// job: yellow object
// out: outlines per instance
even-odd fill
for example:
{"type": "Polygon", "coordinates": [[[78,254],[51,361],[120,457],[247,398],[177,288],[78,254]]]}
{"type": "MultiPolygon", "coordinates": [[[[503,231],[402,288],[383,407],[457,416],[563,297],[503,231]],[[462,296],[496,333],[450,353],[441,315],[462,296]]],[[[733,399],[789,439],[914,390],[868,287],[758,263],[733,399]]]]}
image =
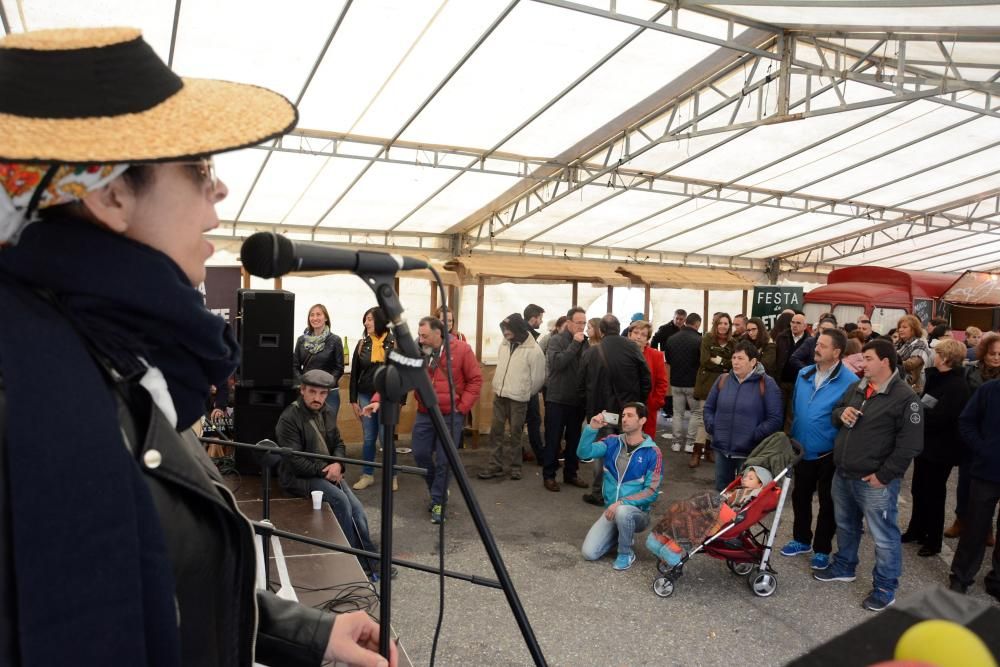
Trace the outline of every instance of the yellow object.
{"type": "Polygon", "coordinates": [[[894,656],[896,660],[914,660],[933,664],[939,667],[997,667],[997,663],[988,647],[977,635],[965,627],[950,621],[936,619],[923,621],[912,626],[901,636],[896,646],[894,656]]]}

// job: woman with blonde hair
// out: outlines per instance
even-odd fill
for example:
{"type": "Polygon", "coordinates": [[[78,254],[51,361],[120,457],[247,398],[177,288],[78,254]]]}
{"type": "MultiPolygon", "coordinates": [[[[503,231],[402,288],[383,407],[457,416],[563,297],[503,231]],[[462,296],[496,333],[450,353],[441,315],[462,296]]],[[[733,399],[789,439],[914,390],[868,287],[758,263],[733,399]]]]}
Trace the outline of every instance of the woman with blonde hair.
{"type": "Polygon", "coordinates": [[[922,401],[924,408],[924,448],[915,459],[911,488],[913,499],[913,510],[908,528],[902,536],[902,542],[917,542],[922,545],[917,555],[927,557],[940,553],[945,519],[945,504],[947,492],[947,481],[953,467],[959,464],[966,455],[957,420],[970,396],[969,388],[961,369],[965,356],[965,346],[954,339],[942,339],[935,349],[934,366],[926,370],[925,392],[922,401]]]}
{"type": "Polygon", "coordinates": [[[905,315],[899,319],[896,329],[897,337],[896,347],[900,374],[906,381],[918,394],[922,392],[924,383],[924,371],[930,360],[930,349],[927,342],[923,337],[923,329],[919,319],[913,315],[905,315]]]}

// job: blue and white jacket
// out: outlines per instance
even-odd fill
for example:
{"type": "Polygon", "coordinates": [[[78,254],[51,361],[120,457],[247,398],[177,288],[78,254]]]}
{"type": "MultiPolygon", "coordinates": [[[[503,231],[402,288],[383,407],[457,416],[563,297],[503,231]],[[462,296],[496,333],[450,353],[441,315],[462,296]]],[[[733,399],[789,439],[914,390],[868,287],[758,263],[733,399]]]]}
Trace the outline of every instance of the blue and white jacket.
{"type": "Polygon", "coordinates": [[[839,428],[833,423],[831,416],[833,409],[848,389],[857,382],[857,376],[846,368],[842,362],[838,362],[828,378],[817,388],[815,384],[815,376],[817,369],[815,364],[805,367],[797,374],[791,406],[793,416],[791,436],[803,446],[805,460],[814,460],[832,451],[839,428]]]}
{"type": "Polygon", "coordinates": [[[630,456],[624,473],[620,480],[616,462],[621,449],[625,447],[624,438],[618,435],[611,435],[599,441],[595,442],[598,431],[588,424],[584,426],[577,452],[580,459],[603,458],[603,493],[605,505],[609,506],[618,500],[627,505],[633,505],[644,511],[648,511],[659,495],[662,481],[662,453],[647,434],[630,456]]]}

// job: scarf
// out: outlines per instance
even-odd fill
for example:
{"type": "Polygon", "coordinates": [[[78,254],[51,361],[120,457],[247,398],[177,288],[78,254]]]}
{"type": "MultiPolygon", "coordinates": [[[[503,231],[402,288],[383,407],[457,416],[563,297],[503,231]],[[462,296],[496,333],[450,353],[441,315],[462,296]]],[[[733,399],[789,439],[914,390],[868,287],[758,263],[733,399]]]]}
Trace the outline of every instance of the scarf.
{"type": "Polygon", "coordinates": [[[920,356],[926,366],[929,358],[929,348],[927,343],[923,338],[915,337],[906,342],[900,341],[897,344],[897,351],[900,361],[904,361],[914,356],[920,356]]]}
{"type": "Polygon", "coordinates": [[[368,335],[372,342],[370,357],[370,362],[373,364],[386,363],[384,344],[388,331],[379,336],[373,333],[373,334],[368,335]]]}
{"type": "Polygon", "coordinates": [[[311,355],[315,355],[324,349],[328,338],[330,334],[330,330],[328,326],[324,326],[322,332],[317,335],[311,335],[312,328],[307,328],[302,335],[304,349],[311,355]]]}
{"type": "Polygon", "coordinates": [[[200,413],[211,383],[221,384],[237,364],[237,346],[221,318],[211,314],[179,268],[162,253],[79,220],[49,220],[26,227],[17,246],[0,251],[0,308],[6,324],[0,328],[0,370],[7,388],[6,435],[20,650],[25,665],[178,665],[179,656],[173,575],[156,509],[137,463],[122,441],[116,396],[77,331],[84,332],[98,354],[123,377],[135,379],[145,373],[144,360],[164,374],[181,425],[191,424],[200,413]],[[30,286],[46,288],[59,300],[65,317],[29,290],[30,286]]]}
{"type": "Polygon", "coordinates": [[[41,209],[62,204],[80,199],[89,192],[99,189],[119,176],[128,168],[129,164],[103,165],[52,165],[48,164],[0,163],[0,244],[16,242],[25,227],[39,219],[37,213],[41,209]]]}

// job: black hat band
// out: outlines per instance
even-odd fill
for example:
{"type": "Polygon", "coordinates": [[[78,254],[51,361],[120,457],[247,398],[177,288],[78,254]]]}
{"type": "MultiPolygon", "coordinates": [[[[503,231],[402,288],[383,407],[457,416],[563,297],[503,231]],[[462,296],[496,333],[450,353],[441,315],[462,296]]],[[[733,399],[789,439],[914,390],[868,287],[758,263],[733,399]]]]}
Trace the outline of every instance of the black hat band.
{"type": "Polygon", "coordinates": [[[168,68],[147,43],[140,38],[107,46],[67,50],[42,50],[0,47],[0,113],[32,118],[64,119],[114,116],[145,111],[156,106],[181,90],[183,81],[168,68]]]}

